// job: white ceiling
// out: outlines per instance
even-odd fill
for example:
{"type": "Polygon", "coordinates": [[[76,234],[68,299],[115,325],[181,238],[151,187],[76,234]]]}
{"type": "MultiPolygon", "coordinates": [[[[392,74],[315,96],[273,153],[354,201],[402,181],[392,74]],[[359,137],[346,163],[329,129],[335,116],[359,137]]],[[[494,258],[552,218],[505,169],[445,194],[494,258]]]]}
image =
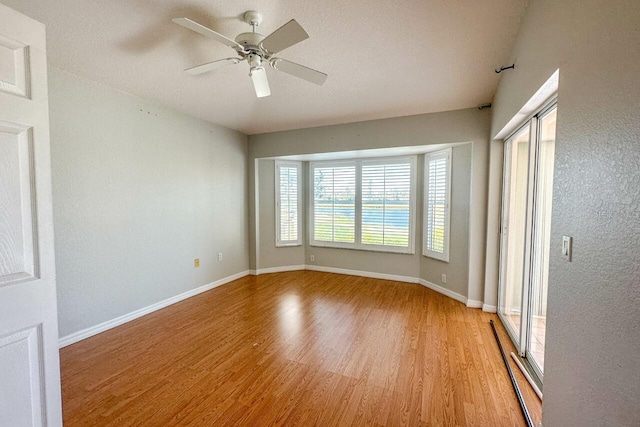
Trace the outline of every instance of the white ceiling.
{"type": "Polygon", "coordinates": [[[493,70],[509,61],[509,54],[527,0],[419,0],[397,1],[331,0],[253,0],[191,0],[0,0],[9,6],[46,24],[50,65],[142,97],[155,100],[181,111],[248,134],[474,107],[492,100],[499,77],[493,70]],[[172,17],[188,17],[232,38],[251,29],[240,18],[245,11],[255,9],[262,13],[264,20],[258,31],[267,35],[293,17],[311,34],[309,39],[282,52],[279,56],[327,73],[330,77],[321,87],[268,68],[272,96],[256,99],[246,63],[198,76],[187,75],[182,69],[209,61],[234,56],[232,49],[172,23],[172,17]]]}

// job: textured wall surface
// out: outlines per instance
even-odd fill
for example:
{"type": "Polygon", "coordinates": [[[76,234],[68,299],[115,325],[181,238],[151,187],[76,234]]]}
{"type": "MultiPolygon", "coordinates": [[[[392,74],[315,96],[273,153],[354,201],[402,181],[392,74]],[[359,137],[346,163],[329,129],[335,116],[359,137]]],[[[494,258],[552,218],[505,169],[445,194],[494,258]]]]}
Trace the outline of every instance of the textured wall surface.
{"type": "MultiPolygon", "coordinates": [[[[287,155],[335,152],[379,148],[471,142],[454,148],[454,165],[458,170],[453,173],[456,208],[452,231],[456,253],[461,256],[451,257],[450,264],[422,258],[422,206],[423,157],[419,158],[417,165],[418,203],[416,214],[416,255],[409,255],[306,246],[306,263],[312,253],[315,258],[315,265],[413,277],[419,277],[475,300],[482,300],[483,293],[487,158],[488,154],[488,125],[489,115],[486,110],[469,109],[465,110],[381,120],[249,136],[249,153],[251,166],[254,159],[287,155]],[[448,274],[448,284],[441,283],[441,273],[448,274]],[[471,247],[480,247],[475,252],[471,247]]],[[[259,267],[266,268],[281,265],[294,265],[278,255],[269,252],[282,251],[273,246],[272,227],[273,220],[271,208],[258,207],[260,214],[257,221],[253,210],[250,214],[252,232],[257,231],[258,246],[264,254],[257,254],[259,267]]],[[[259,182],[259,204],[274,205],[261,193],[268,191],[267,197],[273,197],[272,178],[267,177],[268,183],[259,182]]]]}
{"type": "Polygon", "coordinates": [[[177,112],[51,68],[50,73],[50,100],[53,196],[60,335],[64,336],[109,320],[200,286],[248,269],[247,136],[177,112]],[[200,258],[201,267],[193,268],[194,258],[200,258]],[[223,262],[217,260],[217,252],[223,252],[223,262]]]}
{"type": "Polygon", "coordinates": [[[499,130],[556,69],[560,70],[559,98],[552,223],[544,388],[543,421],[545,426],[637,426],[640,419],[640,370],[637,363],[640,350],[640,119],[640,2],[633,0],[615,1],[577,0],[560,2],[549,0],[531,0],[520,30],[513,56],[517,59],[516,71],[503,76],[494,104],[493,134],[499,130]],[[573,236],[573,262],[567,262],[560,254],[562,235],[573,236]]]}

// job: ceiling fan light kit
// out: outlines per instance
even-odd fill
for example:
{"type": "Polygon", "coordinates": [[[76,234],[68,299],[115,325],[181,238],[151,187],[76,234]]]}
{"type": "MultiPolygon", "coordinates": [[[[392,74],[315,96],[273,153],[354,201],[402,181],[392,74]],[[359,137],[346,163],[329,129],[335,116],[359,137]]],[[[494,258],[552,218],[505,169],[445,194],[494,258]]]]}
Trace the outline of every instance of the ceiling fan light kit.
{"type": "Polygon", "coordinates": [[[283,72],[321,86],[327,79],[327,74],[275,56],[279,52],[305,40],[309,37],[305,30],[293,19],[282,26],[268,36],[257,33],[256,28],[262,23],[262,15],[255,11],[249,11],[244,14],[244,21],[252,27],[252,32],[241,33],[233,40],[187,18],[173,18],[173,22],[186,28],[215,40],[234,49],[239,56],[214,61],[185,69],[188,74],[196,75],[215,70],[228,65],[234,65],[244,61],[248,62],[250,70],[249,75],[252,79],[257,97],[265,97],[271,94],[266,72],[264,65],[268,65],[275,70],[283,72]]]}

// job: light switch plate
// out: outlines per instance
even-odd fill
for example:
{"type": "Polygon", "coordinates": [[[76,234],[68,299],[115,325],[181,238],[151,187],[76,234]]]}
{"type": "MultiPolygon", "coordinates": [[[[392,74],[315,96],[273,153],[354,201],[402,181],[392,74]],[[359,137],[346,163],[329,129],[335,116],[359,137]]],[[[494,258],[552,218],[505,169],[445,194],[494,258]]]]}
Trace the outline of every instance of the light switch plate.
{"type": "Polygon", "coordinates": [[[572,237],[568,236],[563,236],[562,247],[562,252],[563,256],[565,256],[569,262],[571,262],[572,254],[572,237]]]}

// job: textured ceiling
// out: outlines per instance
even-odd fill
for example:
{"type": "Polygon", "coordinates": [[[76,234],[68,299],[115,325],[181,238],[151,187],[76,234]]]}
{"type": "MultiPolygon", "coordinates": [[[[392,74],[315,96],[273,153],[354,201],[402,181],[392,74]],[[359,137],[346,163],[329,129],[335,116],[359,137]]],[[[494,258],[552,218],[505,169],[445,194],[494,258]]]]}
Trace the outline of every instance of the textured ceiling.
{"type": "Polygon", "coordinates": [[[94,0],[0,0],[5,4],[42,22],[47,26],[49,65],[142,97],[155,100],[181,111],[248,134],[474,107],[491,100],[499,78],[492,70],[509,62],[509,54],[527,0],[467,0],[353,1],[268,0],[264,1],[94,0]],[[272,69],[267,70],[272,92],[271,97],[256,99],[246,63],[198,76],[186,75],[184,68],[234,55],[232,49],[172,23],[172,17],[189,17],[231,38],[251,28],[240,19],[244,11],[255,9],[262,13],[264,20],[258,31],[267,35],[293,17],[311,34],[309,39],[282,52],[279,56],[327,73],[330,78],[320,87],[272,69]]]}

